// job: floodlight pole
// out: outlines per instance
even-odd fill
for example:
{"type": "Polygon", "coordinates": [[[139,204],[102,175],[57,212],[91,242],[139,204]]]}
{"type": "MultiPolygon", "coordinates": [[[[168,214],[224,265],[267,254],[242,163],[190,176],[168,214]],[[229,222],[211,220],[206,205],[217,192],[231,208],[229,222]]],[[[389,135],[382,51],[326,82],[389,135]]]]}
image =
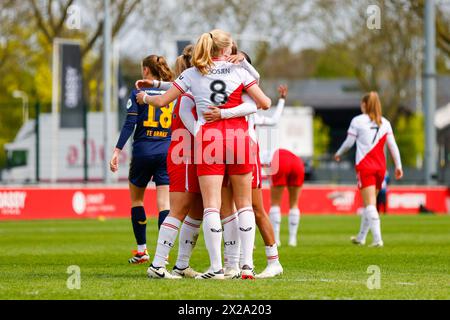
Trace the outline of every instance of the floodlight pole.
{"type": "Polygon", "coordinates": [[[435,24],[436,20],[436,6],[434,0],[427,0],[425,3],[425,48],[425,72],[423,76],[424,80],[423,79],[424,96],[423,100],[424,104],[425,126],[425,157],[424,161],[425,165],[424,171],[425,177],[425,183],[429,185],[433,183],[437,174],[436,133],[436,128],[434,124],[436,105],[436,28],[435,24]]]}
{"type": "Polygon", "coordinates": [[[52,74],[52,96],[51,129],[52,134],[51,141],[51,166],[50,179],[51,183],[56,183],[58,176],[58,151],[59,141],[58,137],[59,123],[58,113],[59,97],[59,86],[58,86],[60,79],[60,46],[64,40],[56,38],[53,42],[52,74]]]}
{"type": "Polygon", "coordinates": [[[111,90],[112,86],[111,81],[111,70],[112,28],[111,23],[110,0],[104,0],[104,23],[103,36],[104,40],[103,57],[103,64],[104,96],[103,106],[104,110],[104,160],[102,164],[104,175],[104,183],[109,184],[112,180],[111,174],[109,170],[109,166],[107,164],[111,156],[111,150],[112,146],[111,141],[111,132],[110,128],[112,123],[110,118],[111,116],[111,90]]]}

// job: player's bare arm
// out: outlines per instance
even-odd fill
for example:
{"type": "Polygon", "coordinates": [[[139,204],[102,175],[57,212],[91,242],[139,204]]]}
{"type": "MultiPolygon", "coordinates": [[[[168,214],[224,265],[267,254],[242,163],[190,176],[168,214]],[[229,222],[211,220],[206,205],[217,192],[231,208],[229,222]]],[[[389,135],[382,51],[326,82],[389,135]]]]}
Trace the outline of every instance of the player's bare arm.
{"type": "Polygon", "coordinates": [[[265,95],[265,94],[258,85],[252,85],[247,91],[247,92],[252,98],[255,102],[258,108],[265,110],[266,110],[270,109],[272,103],[270,98],[265,95]]]}
{"type": "Polygon", "coordinates": [[[176,88],[177,87],[171,87],[165,94],[157,96],[150,96],[146,94],[146,93],[142,91],[138,93],[136,97],[137,101],[140,105],[148,104],[153,106],[157,108],[160,108],[165,106],[179,97],[179,96],[183,93],[176,88]]]}
{"type": "Polygon", "coordinates": [[[121,150],[117,148],[115,148],[111,159],[110,162],[110,170],[114,173],[116,173],[118,171],[119,167],[119,157],[121,150]]]}

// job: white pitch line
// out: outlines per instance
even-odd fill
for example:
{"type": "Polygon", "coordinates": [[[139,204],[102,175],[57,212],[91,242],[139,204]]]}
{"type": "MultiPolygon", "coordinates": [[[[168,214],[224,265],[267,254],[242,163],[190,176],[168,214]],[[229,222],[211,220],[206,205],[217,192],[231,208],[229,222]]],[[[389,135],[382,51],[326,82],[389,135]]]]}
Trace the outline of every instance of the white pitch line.
{"type": "MultiPolygon", "coordinates": [[[[287,282],[293,282],[291,281],[298,282],[315,282],[336,283],[352,283],[366,285],[366,281],[364,280],[359,281],[355,280],[332,279],[327,279],[323,278],[317,279],[311,278],[313,279],[284,279],[276,278],[270,280],[274,281],[287,282]]],[[[394,284],[404,286],[413,286],[417,285],[416,283],[406,282],[397,282],[394,284]]]]}
{"type": "Polygon", "coordinates": [[[395,284],[400,285],[410,286],[414,286],[417,284],[415,283],[402,282],[398,282],[395,284]]]}
{"type": "Polygon", "coordinates": [[[291,281],[298,282],[324,282],[331,283],[335,282],[352,283],[365,284],[365,281],[350,280],[330,279],[323,279],[325,278],[317,279],[283,279],[277,278],[279,279],[274,278],[276,279],[271,279],[271,281],[276,281],[293,282],[291,281]]]}

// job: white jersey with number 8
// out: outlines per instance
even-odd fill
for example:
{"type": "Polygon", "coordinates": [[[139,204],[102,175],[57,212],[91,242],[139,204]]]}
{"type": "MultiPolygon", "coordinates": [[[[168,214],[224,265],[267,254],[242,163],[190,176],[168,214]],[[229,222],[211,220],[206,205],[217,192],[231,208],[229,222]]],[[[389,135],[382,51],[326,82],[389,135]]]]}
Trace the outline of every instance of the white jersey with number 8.
{"type": "MultiPolygon", "coordinates": [[[[208,75],[202,75],[197,68],[190,68],[184,71],[173,84],[182,92],[190,91],[195,98],[198,120],[195,134],[199,131],[200,127],[206,123],[203,114],[211,106],[216,106],[223,109],[236,107],[242,103],[242,92],[246,90],[258,82],[251,76],[249,72],[240,66],[226,61],[216,60],[208,75]]],[[[228,121],[229,125],[236,124],[240,127],[239,122],[230,118],[228,121]]],[[[223,121],[218,121],[218,123],[211,126],[220,128],[223,121]]],[[[245,127],[246,123],[245,118],[244,119],[243,126],[245,127]]]]}

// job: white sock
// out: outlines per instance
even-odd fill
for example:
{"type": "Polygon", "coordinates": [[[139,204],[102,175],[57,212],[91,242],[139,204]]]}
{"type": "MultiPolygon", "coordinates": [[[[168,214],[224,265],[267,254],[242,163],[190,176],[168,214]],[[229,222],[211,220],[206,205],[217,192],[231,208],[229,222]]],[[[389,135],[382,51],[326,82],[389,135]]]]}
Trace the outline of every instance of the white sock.
{"type": "Polygon", "coordinates": [[[275,264],[279,263],[278,249],[276,244],[272,245],[274,246],[266,246],[265,249],[268,265],[275,264]]]}
{"type": "Polygon", "coordinates": [[[366,213],[370,222],[370,229],[372,233],[373,237],[373,241],[374,243],[378,243],[382,241],[381,233],[381,229],[380,218],[377,210],[375,206],[371,205],[373,206],[368,206],[366,209],[366,213]]]}
{"type": "Polygon", "coordinates": [[[222,220],[223,229],[224,251],[224,261],[225,267],[236,269],[239,269],[240,252],[240,248],[239,227],[238,213],[236,213],[222,220]]]}
{"type": "Polygon", "coordinates": [[[140,253],[143,253],[147,248],[146,244],[142,245],[138,245],[137,251],[140,253]]]}
{"type": "Polygon", "coordinates": [[[195,220],[187,216],[184,221],[182,225],[180,230],[179,241],[178,255],[177,260],[175,266],[180,269],[183,270],[189,267],[191,255],[194,248],[197,242],[199,234],[202,221],[200,220],[195,220]]]}
{"type": "Polygon", "coordinates": [[[361,218],[361,222],[360,231],[357,237],[357,240],[360,242],[365,242],[366,238],[370,228],[370,220],[368,217],[366,208],[365,207],[362,211],[361,218]]]}
{"type": "Polygon", "coordinates": [[[300,212],[298,208],[294,208],[290,210],[288,219],[289,221],[289,238],[290,238],[289,242],[293,243],[297,243],[297,239],[298,229],[300,221],[300,212]]]}
{"type": "Polygon", "coordinates": [[[248,207],[239,210],[238,213],[239,228],[239,232],[241,243],[241,248],[243,255],[243,265],[246,265],[253,269],[253,254],[255,239],[256,228],[255,215],[252,207],[248,207]]]}
{"type": "Polygon", "coordinates": [[[211,271],[216,272],[222,269],[221,245],[222,241],[222,228],[219,209],[208,208],[204,210],[203,229],[205,241],[206,246],[209,254],[211,266],[211,271]]]}
{"type": "Polygon", "coordinates": [[[269,212],[269,216],[274,230],[275,238],[276,243],[279,244],[280,242],[280,232],[281,218],[281,214],[280,207],[278,206],[272,206],[269,212]]]}
{"type": "Polygon", "coordinates": [[[160,229],[158,239],[157,246],[154,258],[152,265],[157,268],[161,267],[165,267],[165,263],[170,251],[173,247],[181,224],[181,221],[173,217],[168,216],[164,221],[160,229]]]}

